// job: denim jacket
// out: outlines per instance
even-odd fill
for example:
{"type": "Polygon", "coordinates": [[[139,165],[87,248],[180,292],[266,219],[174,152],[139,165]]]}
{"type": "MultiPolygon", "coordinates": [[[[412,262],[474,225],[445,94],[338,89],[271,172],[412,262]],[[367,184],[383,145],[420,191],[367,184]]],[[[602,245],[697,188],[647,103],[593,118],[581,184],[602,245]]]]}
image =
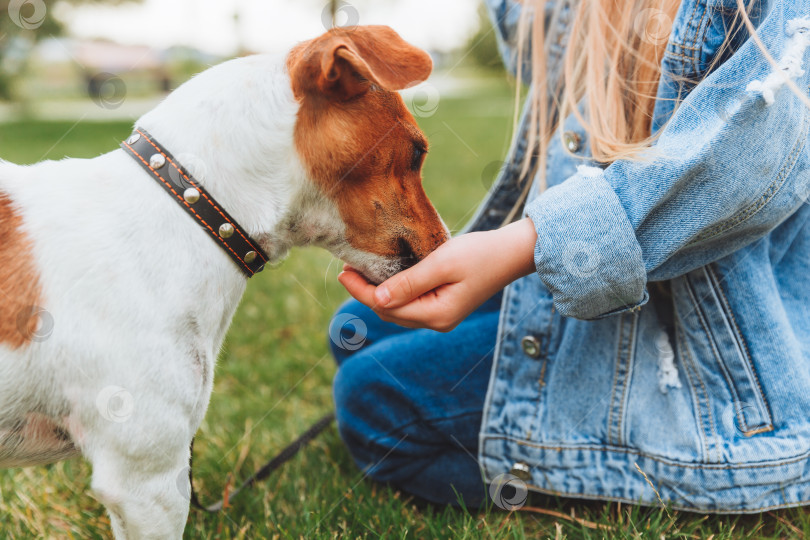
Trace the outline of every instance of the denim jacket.
{"type": "MultiPolygon", "coordinates": [[[[547,191],[532,187],[523,213],[533,219],[538,235],[535,253],[537,273],[512,283],[504,293],[495,357],[480,434],[479,458],[488,480],[510,471],[536,490],[562,496],[658,504],[659,498],[674,508],[721,512],[749,512],[810,503],[810,149],[807,145],[810,111],[784,80],[789,79],[807,98],[810,81],[810,1],[760,1],[750,13],[758,38],[775,62],[775,68],[745,29],[734,36],[720,58],[716,58],[736,9],[737,0],[682,0],[666,49],[652,127],[661,136],[643,159],[600,166],[589,159],[587,135],[574,118],[566,118],[550,144],[546,171],[547,191]]],[[[498,227],[520,195],[519,170],[527,149],[525,137],[517,136],[505,168],[467,230],[498,227]]],[[[487,0],[507,65],[514,70],[518,3],[512,0],[487,0]]],[[[572,9],[563,3],[550,33],[549,79],[557,78],[572,9]]]]}

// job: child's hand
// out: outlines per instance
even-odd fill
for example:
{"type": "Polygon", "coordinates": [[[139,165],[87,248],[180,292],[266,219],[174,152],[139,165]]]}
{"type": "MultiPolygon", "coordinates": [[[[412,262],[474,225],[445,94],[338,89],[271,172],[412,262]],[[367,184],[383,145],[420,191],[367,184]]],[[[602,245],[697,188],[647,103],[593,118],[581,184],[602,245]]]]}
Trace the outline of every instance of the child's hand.
{"type": "Polygon", "coordinates": [[[375,287],[349,266],[337,278],[352,296],[375,311],[382,320],[413,328],[428,328],[443,332],[450,331],[485,301],[511,282],[534,271],[533,253],[537,236],[532,222],[527,218],[495,231],[470,233],[451,239],[410,269],[401,272],[375,287]]]}

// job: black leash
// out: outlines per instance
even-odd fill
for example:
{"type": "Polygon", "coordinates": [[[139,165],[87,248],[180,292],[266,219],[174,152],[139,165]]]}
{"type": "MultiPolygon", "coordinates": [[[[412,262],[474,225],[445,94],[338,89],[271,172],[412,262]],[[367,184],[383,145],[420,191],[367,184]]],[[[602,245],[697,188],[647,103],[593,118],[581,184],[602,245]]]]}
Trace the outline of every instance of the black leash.
{"type": "Polygon", "coordinates": [[[329,413],[320,419],[298,438],[280,452],[240,485],[237,489],[230,492],[226,491],[224,498],[209,506],[204,506],[199,500],[194,488],[192,470],[194,439],[191,444],[191,456],[189,466],[190,498],[191,505],[200,510],[211,513],[216,513],[228,505],[243,489],[263,480],[287,461],[293,457],[307,444],[313,440],[331,424],[335,417],[334,413],[329,413]]]}

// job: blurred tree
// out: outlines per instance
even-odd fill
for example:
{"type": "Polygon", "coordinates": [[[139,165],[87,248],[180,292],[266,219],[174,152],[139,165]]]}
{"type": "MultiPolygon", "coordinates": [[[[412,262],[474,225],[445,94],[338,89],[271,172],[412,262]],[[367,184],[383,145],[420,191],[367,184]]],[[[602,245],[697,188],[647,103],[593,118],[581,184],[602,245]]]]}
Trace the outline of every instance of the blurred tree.
{"type": "Polygon", "coordinates": [[[138,2],[142,0],[0,0],[0,99],[10,99],[12,95],[12,81],[24,72],[29,54],[35,43],[41,39],[60,35],[64,29],[63,25],[54,15],[55,7],[61,4],[75,5],[86,4],[118,4],[128,2],[138,2]]]}
{"type": "Polygon", "coordinates": [[[471,36],[464,48],[468,52],[468,56],[475,65],[491,70],[502,71],[504,68],[498,48],[496,35],[485,7],[481,2],[478,9],[479,27],[475,34],[471,36]]]}

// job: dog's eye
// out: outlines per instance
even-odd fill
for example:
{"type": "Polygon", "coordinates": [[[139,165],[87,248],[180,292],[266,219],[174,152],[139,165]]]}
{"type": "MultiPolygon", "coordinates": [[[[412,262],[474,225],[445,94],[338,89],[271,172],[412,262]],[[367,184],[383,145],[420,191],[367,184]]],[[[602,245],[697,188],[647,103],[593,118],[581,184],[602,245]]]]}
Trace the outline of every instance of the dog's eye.
{"type": "Polygon", "coordinates": [[[426,149],[416,146],[414,146],[412,157],[411,166],[411,170],[415,171],[419,170],[422,164],[424,156],[426,153],[426,149]]]}

